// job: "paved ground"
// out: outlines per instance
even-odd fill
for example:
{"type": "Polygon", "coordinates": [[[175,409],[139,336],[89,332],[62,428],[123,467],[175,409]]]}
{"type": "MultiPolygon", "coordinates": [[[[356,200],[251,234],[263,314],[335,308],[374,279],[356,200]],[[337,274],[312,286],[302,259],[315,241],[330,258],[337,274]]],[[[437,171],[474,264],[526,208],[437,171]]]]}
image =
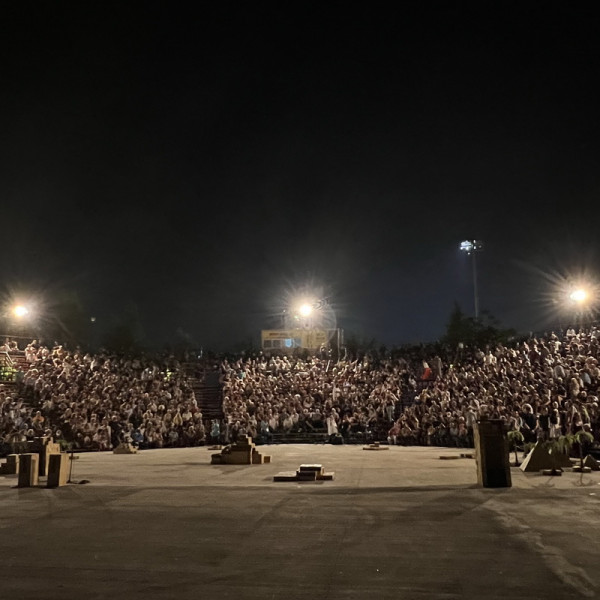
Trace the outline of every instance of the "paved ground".
{"type": "Polygon", "coordinates": [[[563,599],[595,597],[600,589],[600,473],[547,478],[513,469],[513,488],[497,490],[477,488],[474,460],[439,460],[440,455],[459,454],[459,450],[396,447],[380,452],[363,451],[360,446],[261,446],[272,458],[272,464],[257,466],[210,466],[210,451],[204,448],[142,452],[138,455],[82,454],[74,464],[73,480],[89,479],[91,483],[55,489],[15,489],[16,477],[0,477],[0,597],[18,600],[174,598],[252,599],[459,598],[563,599]],[[337,474],[333,483],[273,483],[272,476],[279,471],[295,470],[301,462],[320,463],[337,474]]]}

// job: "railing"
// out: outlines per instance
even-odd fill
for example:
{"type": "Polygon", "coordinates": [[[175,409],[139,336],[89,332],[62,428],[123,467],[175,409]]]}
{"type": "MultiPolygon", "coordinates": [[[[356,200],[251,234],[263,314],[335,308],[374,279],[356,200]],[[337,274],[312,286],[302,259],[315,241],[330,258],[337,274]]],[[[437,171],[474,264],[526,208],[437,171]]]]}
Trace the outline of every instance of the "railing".
{"type": "Polygon", "coordinates": [[[0,352],[0,381],[6,383],[15,381],[17,372],[13,361],[8,352],[0,352]]]}
{"type": "Polygon", "coordinates": [[[4,351],[5,352],[0,352],[0,367],[8,366],[13,367],[14,365],[13,361],[8,352],[4,351]]]}

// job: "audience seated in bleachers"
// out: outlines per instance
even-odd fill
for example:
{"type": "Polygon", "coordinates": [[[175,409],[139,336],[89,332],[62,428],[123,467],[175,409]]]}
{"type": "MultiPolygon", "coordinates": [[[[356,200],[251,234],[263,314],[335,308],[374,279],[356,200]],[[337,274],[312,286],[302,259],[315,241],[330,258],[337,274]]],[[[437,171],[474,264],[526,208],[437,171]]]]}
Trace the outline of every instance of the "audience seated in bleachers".
{"type": "Polygon", "coordinates": [[[588,431],[598,440],[600,370],[598,363],[600,349],[598,329],[577,332],[571,329],[564,336],[550,335],[509,345],[461,350],[461,356],[452,356],[441,347],[421,347],[384,357],[367,354],[337,362],[318,357],[258,356],[223,359],[220,364],[225,420],[205,423],[184,371],[176,361],[119,358],[105,354],[93,355],[69,351],[59,345],[51,349],[32,342],[24,351],[30,366],[18,386],[0,386],[0,450],[46,433],[79,449],[107,450],[126,440],[145,448],[195,446],[206,440],[229,443],[242,433],[264,442],[285,441],[287,436],[320,432],[331,438],[341,435],[346,441],[387,441],[392,444],[471,447],[476,420],[483,418],[503,419],[508,430],[520,430],[527,442],[552,439],[568,433],[588,431]]]}

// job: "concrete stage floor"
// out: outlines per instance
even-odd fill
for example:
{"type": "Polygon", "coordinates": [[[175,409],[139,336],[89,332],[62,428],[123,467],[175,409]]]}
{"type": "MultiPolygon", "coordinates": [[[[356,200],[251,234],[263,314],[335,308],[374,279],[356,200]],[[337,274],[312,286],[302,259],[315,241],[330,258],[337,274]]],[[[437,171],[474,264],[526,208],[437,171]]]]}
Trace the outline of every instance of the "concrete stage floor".
{"type": "Polygon", "coordinates": [[[137,455],[83,454],[74,463],[73,480],[89,479],[90,483],[54,489],[16,489],[16,476],[0,476],[0,598],[19,600],[122,599],[330,599],[379,598],[502,599],[595,598],[600,587],[600,473],[549,478],[512,469],[512,489],[478,489],[474,459],[440,460],[440,455],[457,455],[466,450],[394,447],[380,452],[363,451],[361,446],[280,445],[258,447],[273,458],[271,464],[250,466],[209,465],[211,452],[205,448],[144,451],[137,455]],[[274,473],[296,469],[300,463],[320,463],[336,474],[333,482],[273,483],[274,473]]]}

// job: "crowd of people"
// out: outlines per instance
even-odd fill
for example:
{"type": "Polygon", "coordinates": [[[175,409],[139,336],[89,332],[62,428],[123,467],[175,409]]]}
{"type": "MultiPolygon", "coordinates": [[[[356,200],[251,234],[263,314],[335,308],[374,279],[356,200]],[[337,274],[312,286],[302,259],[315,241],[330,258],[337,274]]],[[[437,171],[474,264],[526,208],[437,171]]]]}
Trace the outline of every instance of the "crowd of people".
{"type": "Polygon", "coordinates": [[[205,422],[186,372],[176,360],[129,359],[69,351],[59,345],[51,349],[33,342],[24,349],[28,367],[17,387],[0,387],[0,440],[5,446],[48,434],[79,449],[107,450],[126,440],[143,448],[193,446],[209,441],[227,443],[244,433],[261,442],[284,441],[288,436],[318,432],[331,441],[384,441],[405,445],[472,446],[474,423],[483,418],[504,420],[507,429],[521,432],[525,442],[556,439],[568,433],[589,432],[598,440],[600,369],[600,330],[592,329],[530,338],[513,344],[455,351],[439,346],[426,346],[385,355],[368,353],[338,361],[322,356],[295,357],[259,355],[224,359],[217,364],[223,391],[223,421],[205,422]]]}
{"type": "Polygon", "coordinates": [[[129,442],[143,448],[153,448],[191,446],[203,443],[205,438],[204,420],[194,394],[176,360],[125,359],[104,354],[94,355],[68,351],[60,345],[50,349],[33,341],[23,350],[29,368],[22,375],[17,386],[5,384],[0,385],[0,441],[4,448],[16,444],[22,444],[36,437],[49,436],[75,449],[106,450],[116,447],[120,442],[129,442]]]}
{"type": "Polygon", "coordinates": [[[577,333],[571,329],[561,338],[555,334],[540,338],[532,338],[510,346],[499,344],[493,347],[463,351],[462,356],[439,347],[384,357],[364,356],[360,359],[335,364],[315,357],[304,360],[294,360],[284,357],[260,357],[223,363],[225,374],[225,409],[234,427],[253,434],[302,431],[325,428],[328,434],[363,439],[387,439],[390,444],[469,447],[473,445],[473,429],[477,420],[484,418],[504,420],[508,429],[521,431],[526,443],[557,438],[564,434],[587,430],[598,440],[598,407],[600,332],[594,328],[577,333]]]}

